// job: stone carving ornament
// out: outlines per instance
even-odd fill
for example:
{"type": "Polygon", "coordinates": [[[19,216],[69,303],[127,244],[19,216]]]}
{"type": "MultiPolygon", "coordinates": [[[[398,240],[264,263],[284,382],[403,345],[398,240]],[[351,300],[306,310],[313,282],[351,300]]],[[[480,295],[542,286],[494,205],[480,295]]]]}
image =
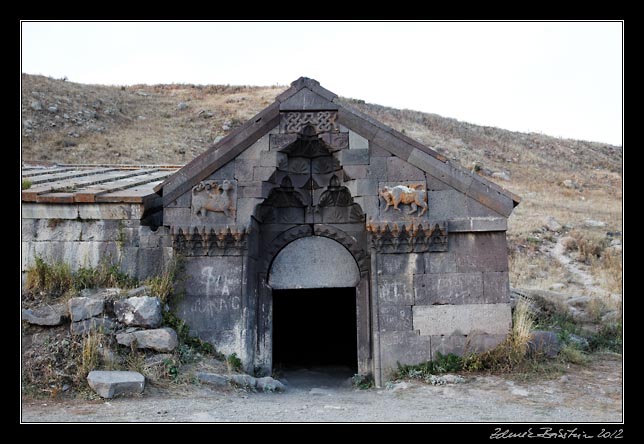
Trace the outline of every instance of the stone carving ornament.
{"type": "Polygon", "coordinates": [[[393,187],[385,186],[379,191],[379,195],[383,198],[386,204],[385,211],[387,211],[391,205],[395,210],[402,211],[398,206],[401,204],[407,204],[411,205],[411,209],[406,214],[411,214],[415,212],[420,208],[423,208],[418,216],[422,216],[428,209],[427,201],[428,199],[424,185],[420,184],[421,185],[398,185],[393,187]]]}
{"type": "Polygon", "coordinates": [[[336,131],[338,130],[336,123],[337,116],[337,112],[333,111],[323,111],[319,112],[291,112],[287,113],[285,118],[286,130],[287,133],[298,133],[302,131],[302,129],[308,125],[314,127],[317,133],[336,131]]]}
{"type": "Polygon", "coordinates": [[[201,182],[192,188],[192,206],[193,214],[200,216],[207,216],[207,211],[216,212],[222,212],[226,216],[235,217],[236,203],[233,195],[234,189],[234,184],[225,179],[220,185],[217,181],[209,180],[201,182]]]}

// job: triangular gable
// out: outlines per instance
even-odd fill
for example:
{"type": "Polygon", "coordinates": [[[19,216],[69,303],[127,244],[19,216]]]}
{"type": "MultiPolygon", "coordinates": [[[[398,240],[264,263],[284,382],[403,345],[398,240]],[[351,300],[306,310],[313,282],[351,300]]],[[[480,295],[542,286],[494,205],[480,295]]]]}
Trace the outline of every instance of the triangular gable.
{"type": "Polygon", "coordinates": [[[162,193],[164,205],[169,204],[200,182],[232,160],[279,124],[280,112],[295,111],[319,111],[324,110],[337,111],[337,123],[344,126],[367,139],[372,143],[425,172],[440,181],[500,214],[508,218],[512,210],[520,201],[519,197],[494,183],[457,165],[452,165],[449,160],[435,151],[374,119],[344,104],[337,103],[337,95],[321,87],[317,81],[302,77],[291,84],[292,86],[277,97],[276,101],[186,165],[165,181],[156,187],[155,191],[162,193]]]}

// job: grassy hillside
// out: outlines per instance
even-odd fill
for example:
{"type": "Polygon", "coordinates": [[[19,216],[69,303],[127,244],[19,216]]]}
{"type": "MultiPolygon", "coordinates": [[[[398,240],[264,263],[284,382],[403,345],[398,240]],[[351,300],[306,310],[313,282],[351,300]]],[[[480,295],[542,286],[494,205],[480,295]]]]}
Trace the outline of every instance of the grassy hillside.
{"type": "MultiPolygon", "coordinates": [[[[395,109],[351,99],[341,99],[346,103],[425,144],[509,189],[524,198],[510,219],[510,237],[513,282],[545,288],[553,281],[572,280],[558,264],[544,254],[559,235],[578,233],[592,239],[622,230],[622,148],[600,143],[556,138],[534,133],[527,134],[471,124],[433,114],[395,109]],[[552,215],[565,228],[553,234],[543,229],[543,218],[552,215]],[[588,227],[588,218],[603,223],[602,227],[588,227]],[[540,260],[537,271],[530,271],[530,260],[540,260]]],[[[140,85],[124,87],[85,85],[39,76],[22,74],[22,161],[71,163],[184,164],[205,150],[215,141],[271,103],[287,87],[263,87],[216,85],[140,85]]],[[[594,275],[601,281],[602,266],[595,264],[594,275]]],[[[577,288],[573,279],[569,287],[572,292],[577,288]]],[[[615,282],[609,285],[611,291],[617,291],[615,282]]],[[[618,272],[621,279],[621,259],[618,272]]]]}

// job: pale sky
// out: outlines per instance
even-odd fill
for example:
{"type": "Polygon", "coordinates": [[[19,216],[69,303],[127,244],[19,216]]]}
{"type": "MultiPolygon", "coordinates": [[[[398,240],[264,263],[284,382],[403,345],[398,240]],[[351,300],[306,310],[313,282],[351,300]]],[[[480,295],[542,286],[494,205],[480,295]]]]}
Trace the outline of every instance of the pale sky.
{"type": "Polygon", "coordinates": [[[117,85],[171,83],[254,85],[286,85],[301,76],[311,77],[336,94],[386,106],[423,111],[482,125],[622,145],[623,24],[619,22],[495,23],[373,22],[180,22],[120,22],[22,22],[22,72],[62,78],[81,83],[117,85]]]}

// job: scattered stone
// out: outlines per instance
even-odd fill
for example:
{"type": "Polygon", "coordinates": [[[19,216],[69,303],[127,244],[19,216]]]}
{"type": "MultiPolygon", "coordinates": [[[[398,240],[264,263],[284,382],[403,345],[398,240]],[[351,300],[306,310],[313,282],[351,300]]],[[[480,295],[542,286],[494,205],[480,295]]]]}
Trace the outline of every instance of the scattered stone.
{"type": "Polygon", "coordinates": [[[137,372],[127,371],[91,371],[87,377],[88,384],[94,390],[103,398],[112,398],[119,395],[134,394],[138,394],[142,393],[144,389],[145,379],[143,375],[137,372]]]}
{"type": "Polygon", "coordinates": [[[331,394],[331,392],[329,390],[321,388],[313,388],[309,390],[309,394],[311,395],[330,396],[331,394]]]}
{"type": "Polygon", "coordinates": [[[248,387],[255,388],[257,379],[249,375],[243,374],[239,374],[230,376],[230,381],[239,386],[244,387],[248,387]]]}
{"type": "Polygon", "coordinates": [[[76,322],[102,314],[104,309],[104,301],[102,298],[90,297],[73,297],[68,302],[68,307],[72,322],[76,322]]]}
{"type": "Polygon", "coordinates": [[[173,360],[173,355],[166,353],[160,353],[147,357],[145,360],[144,366],[147,368],[164,365],[167,360],[173,360]]]}
{"type": "Polygon", "coordinates": [[[387,387],[388,388],[394,391],[406,390],[412,387],[412,384],[408,383],[409,382],[401,381],[403,382],[394,383],[387,387]]]}
{"type": "Polygon", "coordinates": [[[587,296],[578,296],[570,299],[566,301],[568,305],[580,309],[584,309],[587,307],[591,300],[591,298],[587,296]]]}
{"type": "Polygon", "coordinates": [[[440,385],[440,386],[448,384],[453,384],[460,383],[464,382],[464,378],[460,376],[456,375],[446,374],[448,375],[430,375],[424,380],[428,383],[435,385],[440,385]]]}
{"type": "Polygon", "coordinates": [[[208,110],[202,110],[197,114],[200,116],[205,119],[211,118],[214,117],[214,113],[208,110]]]}
{"type": "Polygon", "coordinates": [[[518,396],[522,396],[524,397],[529,395],[529,393],[527,390],[515,387],[511,391],[511,393],[518,396]]]}
{"type": "Polygon", "coordinates": [[[32,309],[22,309],[22,320],[34,325],[49,326],[56,326],[62,324],[68,320],[67,310],[64,304],[58,304],[50,306],[44,306],[32,309]]]}
{"type": "Polygon", "coordinates": [[[543,220],[543,227],[550,231],[557,232],[555,231],[560,231],[562,228],[561,224],[552,216],[546,216],[543,220]]]}
{"type": "Polygon", "coordinates": [[[144,285],[130,290],[126,292],[126,297],[143,296],[147,296],[151,294],[151,290],[149,286],[144,285]]]}
{"type": "Polygon", "coordinates": [[[578,348],[581,350],[586,351],[589,349],[589,345],[588,341],[584,338],[580,336],[570,333],[568,336],[568,340],[578,348]]]}
{"type": "Polygon", "coordinates": [[[147,328],[156,328],[160,326],[162,321],[162,309],[159,299],[155,297],[143,296],[136,296],[114,302],[114,311],[118,320],[128,326],[139,326],[147,328]]]}
{"type": "Polygon", "coordinates": [[[222,126],[222,130],[225,131],[229,131],[232,127],[232,122],[228,121],[225,121],[222,126]]]}
{"type": "Polygon", "coordinates": [[[24,120],[23,123],[23,128],[26,129],[33,129],[33,122],[30,120],[24,120]]]}
{"type": "Polygon", "coordinates": [[[563,383],[567,383],[571,380],[570,379],[568,375],[564,375],[559,378],[559,382],[563,383]]]}
{"type": "Polygon", "coordinates": [[[615,247],[620,246],[621,248],[622,243],[620,239],[613,239],[612,241],[611,239],[610,245],[611,247],[615,247]]]}
{"type": "Polygon", "coordinates": [[[91,318],[76,322],[72,322],[70,330],[72,334],[77,335],[82,335],[88,333],[93,330],[96,331],[100,331],[106,333],[113,333],[118,325],[115,322],[108,318],[91,318]]]}
{"type": "Polygon", "coordinates": [[[70,117],[68,114],[64,113],[63,116],[64,119],[69,119],[70,117]]]}
{"type": "Polygon", "coordinates": [[[555,291],[559,291],[565,288],[566,286],[565,284],[561,283],[554,283],[550,285],[549,289],[555,291]]]}
{"type": "Polygon", "coordinates": [[[584,226],[588,228],[602,228],[606,226],[606,223],[599,221],[591,219],[586,219],[584,222],[584,226]]]}
{"type": "Polygon", "coordinates": [[[573,250],[577,248],[577,241],[574,237],[570,236],[564,236],[566,237],[562,237],[559,241],[566,251],[568,251],[573,250]]]}
{"type": "Polygon", "coordinates": [[[531,334],[530,340],[528,342],[528,353],[531,354],[541,353],[550,358],[556,357],[561,349],[557,335],[553,332],[549,331],[535,330],[531,334]]]}
{"type": "Polygon", "coordinates": [[[223,136],[219,135],[221,136],[216,136],[213,141],[213,144],[216,144],[224,138],[224,136],[223,136]]]}
{"type": "Polygon", "coordinates": [[[280,381],[276,380],[269,376],[265,377],[259,378],[256,379],[256,388],[264,392],[270,392],[285,391],[285,386],[280,381]]]}
{"type": "Polygon", "coordinates": [[[184,110],[188,108],[190,106],[187,103],[183,102],[179,102],[177,106],[177,109],[180,110],[184,110]]]}
{"type": "Polygon", "coordinates": [[[204,372],[198,372],[196,375],[197,378],[201,383],[220,387],[224,387],[228,385],[230,379],[225,376],[217,374],[204,372]]]}
{"type": "Polygon", "coordinates": [[[84,289],[80,292],[80,296],[83,297],[103,300],[117,297],[120,295],[121,289],[117,288],[93,288],[89,289],[84,289]]]}
{"type": "Polygon", "coordinates": [[[567,179],[562,182],[562,185],[567,188],[574,189],[578,189],[579,187],[579,186],[574,180],[570,179],[567,179]]]}
{"type": "Polygon", "coordinates": [[[48,106],[48,111],[51,113],[57,113],[58,111],[58,106],[55,104],[48,106]]]}
{"type": "Polygon", "coordinates": [[[178,340],[176,332],[171,328],[166,327],[158,329],[136,331],[131,333],[120,333],[116,335],[116,339],[119,344],[127,346],[130,346],[133,341],[136,341],[137,348],[146,349],[150,349],[161,352],[169,352],[175,349],[178,344],[178,340]]]}
{"type": "Polygon", "coordinates": [[[42,106],[41,102],[36,100],[31,102],[30,106],[34,111],[38,111],[42,110],[42,106]]]}
{"type": "Polygon", "coordinates": [[[619,321],[620,317],[620,315],[619,311],[615,310],[610,310],[612,311],[609,311],[603,315],[602,314],[601,320],[602,324],[608,323],[615,322],[619,321]]]}
{"type": "Polygon", "coordinates": [[[140,96],[147,97],[149,94],[144,91],[140,90],[138,90],[137,89],[136,94],[140,96]]]}
{"type": "Polygon", "coordinates": [[[496,178],[507,181],[509,181],[511,180],[510,173],[506,171],[499,171],[501,172],[496,172],[492,173],[491,177],[496,178]]]}

